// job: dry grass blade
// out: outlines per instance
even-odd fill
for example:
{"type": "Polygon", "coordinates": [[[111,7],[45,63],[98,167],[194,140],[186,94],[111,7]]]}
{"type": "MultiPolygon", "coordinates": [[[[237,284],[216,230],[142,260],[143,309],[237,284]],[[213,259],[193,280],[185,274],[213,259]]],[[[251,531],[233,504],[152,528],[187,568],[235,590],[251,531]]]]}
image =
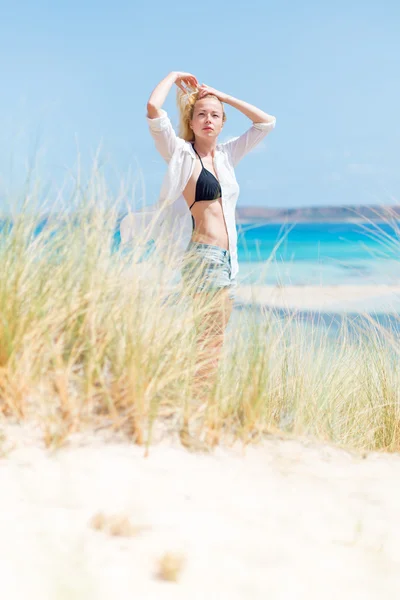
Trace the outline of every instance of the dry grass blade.
{"type": "Polygon", "coordinates": [[[283,320],[275,310],[240,311],[226,340],[224,358],[200,400],[194,380],[200,371],[207,372],[215,361],[208,351],[198,353],[197,323],[207,321],[208,305],[194,309],[176,277],[179,266],[169,249],[167,234],[165,260],[160,264],[158,252],[152,252],[151,233],[158,219],[143,225],[143,237],[122,247],[116,238],[120,220],[118,199],[112,198],[102,174],[96,169],[85,186],[77,186],[65,213],[47,214],[44,220],[32,204],[34,196],[29,190],[22,210],[0,227],[0,412],[6,417],[35,418],[44,431],[45,445],[57,447],[82,426],[107,426],[128,435],[131,440],[148,448],[155,430],[158,434],[167,420],[172,423],[184,446],[191,450],[210,448],[226,439],[256,440],[269,431],[309,435],[362,449],[395,451],[400,445],[399,421],[400,373],[398,366],[400,336],[381,327],[371,317],[363,329],[352,322],[332,337],[327,326],[304,327],[294,313],[283,320]],[[182,419],[191,424],[196,435],[190,435],[188,428],[178,429],[182,419]]]}

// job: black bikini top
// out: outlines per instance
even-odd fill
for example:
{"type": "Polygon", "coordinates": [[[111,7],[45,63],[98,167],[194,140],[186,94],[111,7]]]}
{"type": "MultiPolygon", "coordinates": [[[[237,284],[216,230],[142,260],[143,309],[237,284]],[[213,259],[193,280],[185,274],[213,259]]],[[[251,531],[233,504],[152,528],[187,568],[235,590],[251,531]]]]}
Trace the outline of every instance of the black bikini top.
{"type": "Polygon", "coordinates": [[[202,167],[201,172],[196,182],[195,199],[189,209],[191,209],[195,202],[205,200],[210,201],[215,200],[221,197],[222,193],[221,187],[219,182],[213,174],[208,170],[204,166],[202,162],[201,158],[196,150],[193,145],[193,148],[199,157],[202,167]]]}

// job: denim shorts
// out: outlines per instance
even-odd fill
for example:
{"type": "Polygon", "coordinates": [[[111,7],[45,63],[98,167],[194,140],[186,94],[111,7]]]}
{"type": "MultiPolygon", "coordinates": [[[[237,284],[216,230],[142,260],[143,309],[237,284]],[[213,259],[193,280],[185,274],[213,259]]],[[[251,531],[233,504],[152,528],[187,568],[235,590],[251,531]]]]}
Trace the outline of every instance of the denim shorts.
{"type": "Polygon", "coordinates": [[[196,242],[191,240],[186,250],[181,273],[183,284],[189,295],[201,292],[215,292],[222,288],[229,288],[229,297],[234,301],[237,284],[236,279],[231,279],[231,272],[232,272],[230,251],[218,246],[196,242]]]}

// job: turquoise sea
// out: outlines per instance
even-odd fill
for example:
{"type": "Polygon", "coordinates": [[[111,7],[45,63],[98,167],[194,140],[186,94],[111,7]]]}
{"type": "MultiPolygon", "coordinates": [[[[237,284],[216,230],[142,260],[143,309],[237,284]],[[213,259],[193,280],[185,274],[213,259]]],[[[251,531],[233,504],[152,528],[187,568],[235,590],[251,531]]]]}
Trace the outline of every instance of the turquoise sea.
{"type": "MultiPolygon", "coordinates": [[[[400,284],[400,222],[391,223],[310,223],[257,225],[253,224],[239,225],[238,230],[238,250],[239,268],[238,281],[243,284],[250,283],[273,285],[363,285],[384,284],[391,285],[400,284]]],[[[297,312],[298,319],[302,322],[306,330],[314,331],[318,330],[327,332],[334,344],[344,318],[342,313],[328,313],[303,310],[297,312]]],[[[369,314],[382,328],[382,332],[389,328],[399,338],[399,314],[378,311],[369,314]]],[[[357,312],[347,312],[347,325],[356,332],[363,322],[367,330],[371,323],[357,312]]],[[[275,309],[274,313],[285,319],[291,313],[290,309],[275,309]]]]}
{"type": "Polygon", "coordinates": [[[298,285],[367,284],[396,284],[400,282],[400,222],[392,224],[386,223],[320,223],[274,224],[257,225],[249,223],[238,226],[238,249],[239,269],[238,280],[243,283],[298,285]]]}

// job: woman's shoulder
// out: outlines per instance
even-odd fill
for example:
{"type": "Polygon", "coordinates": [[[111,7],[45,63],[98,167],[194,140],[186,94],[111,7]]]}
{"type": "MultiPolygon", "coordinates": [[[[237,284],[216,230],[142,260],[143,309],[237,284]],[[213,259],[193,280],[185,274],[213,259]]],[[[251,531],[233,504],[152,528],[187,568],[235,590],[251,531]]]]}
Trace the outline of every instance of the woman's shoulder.
{"type": "Polygon", "coordinates": [[[192,142],[186,140],[178,136],[177,136],[176,140],[177,144],[177,150],[179,151],[190,152],[188,153],[193,152],[193,147],[192,142]]]}

